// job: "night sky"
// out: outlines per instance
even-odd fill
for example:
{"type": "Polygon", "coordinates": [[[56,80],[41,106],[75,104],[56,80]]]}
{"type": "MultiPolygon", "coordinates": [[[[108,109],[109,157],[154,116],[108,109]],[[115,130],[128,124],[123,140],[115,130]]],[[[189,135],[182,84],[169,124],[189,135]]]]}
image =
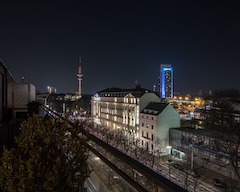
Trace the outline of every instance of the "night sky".
{"type": "Polygon", "coordinates": [[[56,87],[59,93],[76,92],[77,86],[78,57],[82,56],[83,84],[83,93],[93,94],[98,91],[109,87],[134,88],[136,79],[143,88],[152,89],[153,85],[158,85],[160,64],[171,64],[174,69],[174,88],[176,92],[192,93],[201,90],[234,88],[240,90],[240,6],[232,1],[205,1],[195,0],[187,1],[179,0],[175,1],[167,0],[163,1],[159,0],[111,0],[107,1],[95,0],[67,0],[63,1],[47,0],[0,0],[0,56],[17,82],[21,82],[21,76],[25,77],[25,83],[31,83],[35,85],[37,90],[46,93],[48,85],[56,87]]]}

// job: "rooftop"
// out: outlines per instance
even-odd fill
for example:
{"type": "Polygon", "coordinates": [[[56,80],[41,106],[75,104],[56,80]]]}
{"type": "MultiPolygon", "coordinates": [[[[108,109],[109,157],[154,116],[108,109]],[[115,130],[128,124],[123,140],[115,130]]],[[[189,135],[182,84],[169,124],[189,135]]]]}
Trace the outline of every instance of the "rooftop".
{"type": "Polygon", "coordinates": [[[163,103],[151,102],[140,112],[146,114],[158,115],[165,109],[168,104],[169,103],[163,103]]]}
{"type": "Polygon", "coordinates": [[[134,96],[138,98],[139,98],[146,93],[151,92],[149,93],[154,93],[158,96],[159,96],[156,92],[150,91],[152,90],[142,88],[139,86],[135,87],[137,88],[129,89],[125,89],[114,87],[105,89],[98,92],[100,95],[103,94],[109,94],[107,93],[111,94],[108,96],[112,96],[112,94],[115,94],[116,97],[122,97],[123,95],[125,96],[130,93],[134,96]],[[119,93],[121,94],[118,94],[119,93]]]}

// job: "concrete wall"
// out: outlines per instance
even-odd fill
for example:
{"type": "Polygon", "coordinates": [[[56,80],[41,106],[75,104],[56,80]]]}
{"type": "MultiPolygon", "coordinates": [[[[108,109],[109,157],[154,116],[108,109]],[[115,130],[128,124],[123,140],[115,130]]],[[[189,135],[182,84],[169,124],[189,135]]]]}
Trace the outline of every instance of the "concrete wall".
{"type": "Polygon", "coordinates": [[[22,113],[26,113],[27,111],[27,104],[32,101],[35,101],[36,97],[36,90],[34,85],[30,84],[14,84],[13,87],[12,97],[13,101],[13,116],[15,119],[17,115],[16,114],[22,113]]]}
{"type": "Polygon", "coordinates": [[[169,145],[169,128],[178,127],[180,127],[180,117],[178,112],[169,104],[166,107],[158,117],[157,122],[157,137],[161,139],[166,139],[167,142],[166,145],[169,145]]]}
{"type": "Polygon", "coordinates": [[[36,93],[35,86],[34,86],[31,84],[16,84],[14,85],[13,94],[13,105],[14,109],[23,108],[27,108],[27,104],[32,101],[35,101],[36,93]]]}

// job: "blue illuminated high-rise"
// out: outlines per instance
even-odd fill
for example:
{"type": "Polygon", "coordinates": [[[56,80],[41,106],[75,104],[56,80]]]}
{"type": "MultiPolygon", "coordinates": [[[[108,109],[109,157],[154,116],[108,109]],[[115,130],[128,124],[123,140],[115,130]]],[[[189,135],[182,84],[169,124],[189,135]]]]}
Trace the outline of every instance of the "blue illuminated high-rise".
{"type": "Polygon", "coordinates": [[[160,69],[160,80],[159,84],[160,96],[162,98],[172,98],[173,96],[173,69],[171,65],[169,64],[161,64],[160,69]]]}

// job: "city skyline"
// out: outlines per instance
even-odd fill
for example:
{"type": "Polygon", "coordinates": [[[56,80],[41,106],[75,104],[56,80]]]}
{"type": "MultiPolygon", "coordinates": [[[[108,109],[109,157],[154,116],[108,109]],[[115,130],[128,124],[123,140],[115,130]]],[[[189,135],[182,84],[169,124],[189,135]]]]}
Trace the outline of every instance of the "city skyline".
{"type": "Polygon", "coordinates": [[[198,90],[208,90],[232,88],[240,90],[238,74],[240,57],[238,44],[240,43],[239,32],[240,31],[238,5],[226,1],[220,2],[199,2],[186,1],[182,2],[136,1],[96,1],[92,0],[77,2],[71,1],[67,2],[59,1],[44,2],[40,1],[11,1],[0,2],[1,9],[0,18],[2,29],[0,33],[0,57],[14,77],[19,83],[23,75],[25,83],[33,83],[38,91],[47,92],[47,86],[57,87],[58,92],[76,92],[78,84],[77,75],[79,65],[78,60],[80,55],[82,59],[82,71],[83,75],[82,86],[83,94],[93,94],[97,91],[110,87],[134,88],[136,79],[143,88],[152,89],[155,84],[158,88],[160,64],[170,63],[174,69],[174,91],[187,93],[198,92],[198,90]]]}

